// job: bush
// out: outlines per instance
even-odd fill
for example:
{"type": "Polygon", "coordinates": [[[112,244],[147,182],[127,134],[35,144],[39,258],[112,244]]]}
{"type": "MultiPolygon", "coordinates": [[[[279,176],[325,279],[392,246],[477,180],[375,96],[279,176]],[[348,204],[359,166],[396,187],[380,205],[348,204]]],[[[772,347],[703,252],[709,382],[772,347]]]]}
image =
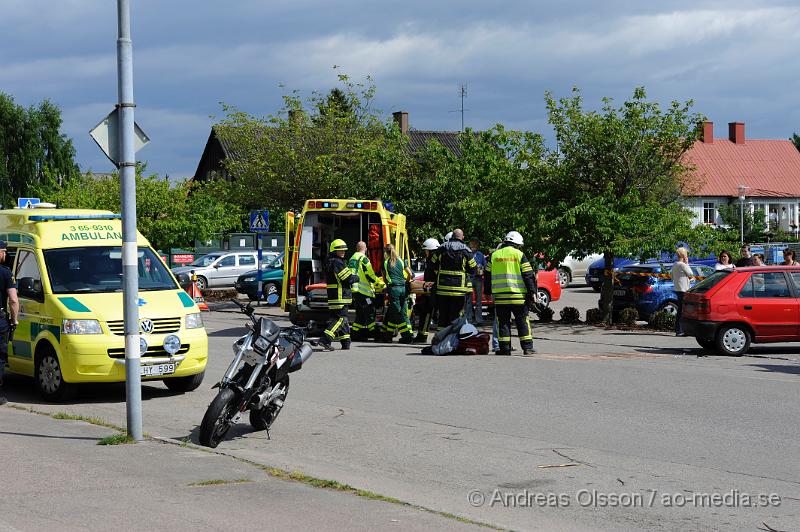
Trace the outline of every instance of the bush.
{"type": "Polygon", "coordinates": [[[553,321],[554,311],[550,307],[546,307],[540,311],[538,315],[540,322],[548,323],[553,321]]]}
{"type": "Polygon", "coordinates": [[[621,311],[620,316],[620,323],[624,325],[631,326],[635,326],[636,322],[639,318],[638,311],[634,308],[626,308],[621,311]]]}
{"type": "Polygon", "coordinates": [[[580,322],[580,312],[577,308],[573,307],[566,307],[560,311],[561,322],[569,324],[574,324],[580,322]]]}
{"type": "Polygon", "coordinates": [[[591,308],[586,311],[586,322],[592,324],[600,323],[602,321],[603,315],[602,311],[598,308],[591,308]]]}
{"type": "Polygon", "coordinates": [[[665,311],[659,311],[652,316],[649,323],[651,327],[658,330],[673,331],[675,328],[675,322],[676,318],[674,314],[671,314],[665,311]]]}

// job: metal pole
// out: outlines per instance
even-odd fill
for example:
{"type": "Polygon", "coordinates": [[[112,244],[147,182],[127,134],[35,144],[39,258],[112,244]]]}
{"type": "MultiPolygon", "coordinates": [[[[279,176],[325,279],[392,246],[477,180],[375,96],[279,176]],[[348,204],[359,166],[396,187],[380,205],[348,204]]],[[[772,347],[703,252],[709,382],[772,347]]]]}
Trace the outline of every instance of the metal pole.
{"type": "Polygon", "coordinates": [[[744,204],[744,199],[740,197],[740,245],[744,245],[744,218],[743,214],[744,204]]]}
{"type": "Polygon", "coordinates": [[[130,11],[129,0],[118,0],[118,30],[117,51],[118,73],[118,92],[119,102],[117,107],[119,130],[119,151],[121,159],[118,163],[121,179],[122,233],[123,240],[122,249],[123,306],[125,345],[126,392],[127,402],[127,428],[129,436],[138,441],[143,440],[141,400],[140,349],[138,306],[138,288],[136,202],[134,127],[134,111],[132,61],[132,42],[130,36],[130,11]]]}

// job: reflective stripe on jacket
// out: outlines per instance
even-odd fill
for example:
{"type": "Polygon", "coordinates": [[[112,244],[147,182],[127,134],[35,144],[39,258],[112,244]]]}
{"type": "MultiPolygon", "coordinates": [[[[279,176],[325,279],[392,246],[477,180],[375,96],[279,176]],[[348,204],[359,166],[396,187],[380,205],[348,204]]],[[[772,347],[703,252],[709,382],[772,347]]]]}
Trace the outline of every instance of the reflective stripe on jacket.
{"type": "Polygon", "coordinates": [[[351,284],[357,282],[357,278],[353,270],[346,265],[344,259],[338,257],[335,253],[331,253],[328,259],[326,270],[326,274],[328,305],[330,309],[337,309],[352,303],[352,297],[351,284]]]}
{"type": "Polygon", "coordinates": [[[432,254],[429,267],[436,271],[436,287],[435,294],[443,296],[463,296],[471,291],[471,284],[469,280],[476,270],[477,264],[474,259],[472,251],[460,240],[449,240],[432,254]]]}
{"type": "Polygon", "coordinates": [[[495,305],[521,305],[526,303],[530,293],[536,293],[535,274],[530,263],[521,250],[509,245],[507,245],[492,253],[491,260],[487,267],[491,273],[491,290],[495,305]]]}
{"type": "Polygon", "coordinates": [[[375,297],[373,285],[378,279],[367,256],[363,253],[358,251],[352,255],[349,261],[349,267],[355,272],[359,279],[357,283],[353,285],[352,290],[355,293],[359,293],[367,297],[375,297]]]}

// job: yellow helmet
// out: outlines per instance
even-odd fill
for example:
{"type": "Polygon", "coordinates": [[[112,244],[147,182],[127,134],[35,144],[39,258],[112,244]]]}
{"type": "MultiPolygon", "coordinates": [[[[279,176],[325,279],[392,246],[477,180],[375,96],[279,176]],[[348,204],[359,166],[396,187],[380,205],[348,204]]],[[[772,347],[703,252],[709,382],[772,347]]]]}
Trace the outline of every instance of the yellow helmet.
{"type": "Polygon", "coordinates": [[[347,251],[348,248],[346,242],[341,239],[335,239],[330,245],[330,252],[339,251],[347,251]]]}

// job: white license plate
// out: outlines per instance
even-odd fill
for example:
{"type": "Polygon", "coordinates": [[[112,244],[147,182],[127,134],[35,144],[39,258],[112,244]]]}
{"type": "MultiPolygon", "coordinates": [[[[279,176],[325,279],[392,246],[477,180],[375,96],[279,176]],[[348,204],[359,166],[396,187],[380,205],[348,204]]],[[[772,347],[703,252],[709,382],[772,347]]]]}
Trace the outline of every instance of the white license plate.
{"type": "Polygon", "coordinates": [[[627,292],[623,289],[616,289],[613,291],[613,295],[618,296],[625,296],[627,292]]]}
{"type": "Polygon", "coordinates": [[[176,369],[176,363],[164,363],[166,364],[142,365],[140,368],[141,372],[141,376],[158,376],[170,374],[174,373],[176,369]]]}
{"type": "Polygon", "coordinates": [[[598,282],[599,280],[599,278],[597,277],[590,277],[590,281],[594,282],[598,282]]]}

